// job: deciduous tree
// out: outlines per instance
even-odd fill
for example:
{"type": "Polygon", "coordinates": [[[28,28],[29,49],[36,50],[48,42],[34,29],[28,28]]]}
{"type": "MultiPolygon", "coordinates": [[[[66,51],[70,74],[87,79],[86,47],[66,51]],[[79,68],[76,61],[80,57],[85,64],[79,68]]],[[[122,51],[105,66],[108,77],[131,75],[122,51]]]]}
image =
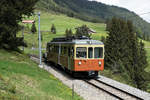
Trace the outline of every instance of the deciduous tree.
{"type": "Polygon", "coordinates": [[[88,29],[87,25],[82,25],[81,27],[77,27],[76,30],[76,36],[79,37],[83,36],[90,37],[91,37],[91,34],[89,34],[89,27],[88,29]]]}

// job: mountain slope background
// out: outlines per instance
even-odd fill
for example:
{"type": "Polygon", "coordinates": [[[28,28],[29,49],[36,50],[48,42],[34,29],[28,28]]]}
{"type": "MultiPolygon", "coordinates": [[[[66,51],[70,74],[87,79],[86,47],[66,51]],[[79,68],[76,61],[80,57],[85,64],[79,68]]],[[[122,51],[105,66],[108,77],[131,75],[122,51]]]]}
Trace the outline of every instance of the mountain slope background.
{"type": "Polygon", "coordinates": [[[98,2],[94,1],[82,0],[41,0],[37,3],[36,8],[38,9],[48,11],[53,11],[65,14],[69,16],[70,17],[75,17],[80,19],[83,20],[97,23],[98,22],[106,22],[113,17],[117,17],[122,18],[124,19],[133,21],[134,24],[136,28],[136,30],[138,34],[141,38],[145,35],[148,36],[150,35],[150,23],[147,22],[141,18],[136,14],[135,13],[128,10],[127,9],[115,6],[111,6],[98,2]]]}

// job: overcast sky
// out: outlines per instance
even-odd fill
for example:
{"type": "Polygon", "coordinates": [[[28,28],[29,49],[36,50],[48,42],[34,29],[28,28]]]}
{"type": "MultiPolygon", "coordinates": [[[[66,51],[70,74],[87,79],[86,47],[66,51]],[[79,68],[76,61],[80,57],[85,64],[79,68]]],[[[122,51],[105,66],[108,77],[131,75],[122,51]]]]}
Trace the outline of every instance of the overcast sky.
{"type": "Polygon", "coordinates": [[[133,11],[137,14],[140,15],[141,17],[147,21],[150,22],[150,13],[148,14],[141,15],[139,14],[141,14],[145,13],[150,12],[150,4],[150,0],[94,0],[97,1],[107,4],[111,5],[115,5],[121,7],[127,8],[128,10],[133,11]]]}

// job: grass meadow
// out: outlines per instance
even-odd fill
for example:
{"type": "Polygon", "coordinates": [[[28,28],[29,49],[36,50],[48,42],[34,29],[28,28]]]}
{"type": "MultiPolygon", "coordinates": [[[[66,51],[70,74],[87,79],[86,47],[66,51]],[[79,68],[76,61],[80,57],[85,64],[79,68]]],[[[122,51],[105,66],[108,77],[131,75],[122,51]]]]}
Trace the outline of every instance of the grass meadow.
{"type": "MultiPolygon", "coordinates": [[[[42,45],[44,48],[47,42],[52,40],[52,38],[57,37],[64,36],[65,32],[66,29],[69,28],[67,29],[72,29],[72,30],[75,34],[75,28],[85,24],[86,25],[90,28],[91,28],[97,32],[97,33],[92,35],[93,38],[99,40],[100,40],[101,35],[102,36],[106,36],[106,32],[105,29],[106,25],[105,24],[97,23],[86,22],[75,18],[67,17],[66,15],[58,14],[48,13],[45,12],[41,13],[41,21],[40,26],[41,26],[40,28],[42,32],[41,32],[43,40],[42,43],[42,45]],[[57,32],[56,34],[52,34],[51,32],[46,32],[49,31],[50,31],[52,24],[54,24],[56,28],[57,32]]],[[[24,38],[27,43],[28,43],[29,47],[34,43],[37,47],[38,41],[37,41],[38,39],[38,34],[31,34],[27,31],[25,31],[25,38],[24,38]]],[[[25,20],[35,20],[36,22],[36,26],[38,31],[38,18],[37,16],[33,16],[29,18],[28,19],[26,18],[25,20]]],[[[31,28],[31,24],[24,24],[25,27],[27,27],[31,28]]],[[[21,36],[21,32],[19,32],[19,36],[21,36]]]]}
{"type": "MultiPolygon", "coordinates": [[[[52,75],[46,71],[43,70],[38,67],[37,68],[37,64],[30,60],[29,57],[24,54],[22,54],[14,52],[10,52],[2,50],[0,50],[0,100],[2,99],[3,100],[71,100],[72,98],[72,90],[63,84],[57,79],[52,75]]],[[[76,94],[75,93],[74,100],[84,100],[76,94]]]]}

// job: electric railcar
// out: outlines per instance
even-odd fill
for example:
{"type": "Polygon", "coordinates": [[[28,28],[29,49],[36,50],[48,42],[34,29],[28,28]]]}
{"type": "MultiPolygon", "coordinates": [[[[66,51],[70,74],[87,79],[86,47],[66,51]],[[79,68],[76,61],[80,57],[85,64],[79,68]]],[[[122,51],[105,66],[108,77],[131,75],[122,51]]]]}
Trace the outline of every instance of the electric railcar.
{"type": "Polygon", "coordinates": [[[54,38],[51,42],[47,43],[47,47],[46,51],[47,55],[47,61],[49,61],[59,65],[64,69],[69,72],[74,76],[76,77],[85,76],[93,77],[97,76],[99,71],[103,71],[104,69],[104,44],[100,41],[90,39],[86,37],[74,38],[67,38],[64,37],[60,38],[54,38]]]}

